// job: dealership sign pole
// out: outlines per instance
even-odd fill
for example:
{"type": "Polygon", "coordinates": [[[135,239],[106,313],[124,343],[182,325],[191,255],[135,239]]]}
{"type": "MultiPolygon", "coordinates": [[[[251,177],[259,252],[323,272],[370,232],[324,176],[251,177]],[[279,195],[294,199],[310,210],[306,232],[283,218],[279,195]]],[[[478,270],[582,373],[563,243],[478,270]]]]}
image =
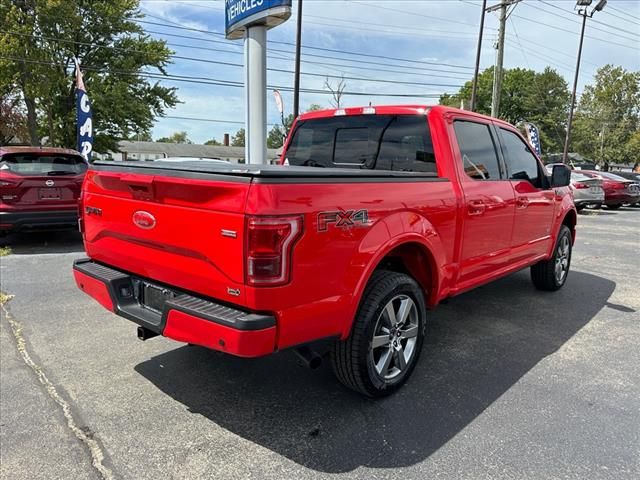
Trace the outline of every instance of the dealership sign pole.
{"type": "Polygon", "coordinates": [[[266,146],[266,57],[267,45],[266,34],[267,30],[281,24],[290,17],[292,0],[225,0],[225,30],[227,39],[239,39],[244,38],[245,52],[244,58],[245,66],[245,125],[246,129],[245,144],[245,157],[247,163],[258,164],[267,163],[266,146]]]}

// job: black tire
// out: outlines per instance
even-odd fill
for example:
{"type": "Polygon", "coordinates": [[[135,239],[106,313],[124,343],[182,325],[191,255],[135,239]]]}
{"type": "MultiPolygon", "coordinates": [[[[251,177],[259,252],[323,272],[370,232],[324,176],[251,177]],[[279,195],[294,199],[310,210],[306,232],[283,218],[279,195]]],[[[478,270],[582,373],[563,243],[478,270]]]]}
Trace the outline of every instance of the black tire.
{"type": "Polygon", "coordinates": [[[531,267],[531,278],[534,285],[537,289],[545,291],[557,291],[565,284],[569,273],[572,250],[572,235],[570,230],[566,225],[562,225],[559,232],[554,248],[552,257],[548,260],[539,262],[531,267]],[[556,263],[559,262],[563,265],[563,260],[566,260],[566,265],[563,269],[564,273],[560,279],[556,269],[556,263]],[[568,241],[568,250],[566,254],[562,253],[563,248],[567,245],[564,241],[568,241]]]}
{"type": "Polygon", "coordinates": [[[616,210],[621,208],[622,205],[620,204],[616,204],[618,205],[607,205],[607,208],[612,210],[616,210]]]}
{"type": "Polygon", "coordinates": [[[584,205],[579,205],[581,206],[576,206],[576,211],[579,213],[583,211],[585,207],[584,205]]]}
{"type": "Polygon", "coordinates": [[[388,395],[400,388],[409,377],[418,361],[424,340],[426,325],[426,304],[423,291],[414,279],[405,274],[378,269],[372,276],[366,288],[353,324],[350,336],[344,341],[336,341],[331,351],[331,361],[334,372],[340,382],[349,388],[370,397],[380,397],[388,395]],[[394,326],[388,327],[392,320],[397,320],[396,313],[401,314],[407,311],[404,327],[399,322],[394,326]],[[388,345],[373,346],[374,336],[379,344],[388,336],[388,345]],[[389,304],[393,310],[397,304],[399,310],[391,317],[387,308],[389,304]],[[381,365],[382,373],[377,370],[381,365]]]}

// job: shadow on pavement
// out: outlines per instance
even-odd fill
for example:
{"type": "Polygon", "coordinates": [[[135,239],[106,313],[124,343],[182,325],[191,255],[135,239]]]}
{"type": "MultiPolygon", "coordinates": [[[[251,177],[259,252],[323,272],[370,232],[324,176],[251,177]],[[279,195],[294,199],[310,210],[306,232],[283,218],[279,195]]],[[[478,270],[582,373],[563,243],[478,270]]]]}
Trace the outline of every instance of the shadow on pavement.
{"type": "Polygon", "coordinates": [[[555,294],[534,291],[526,270],[453,299],[430,313],[430,330],[419,364],[408,384],[394,396],[377,401],[366,399],[345,389],[334,379],[328,363],[315,372],[298,367],[292,354],[286,352],[257,360],[245,360],[194,347],[178,348],[137,365],[135,369],[165,393],[186,406],[190,412],[201,415],[224,428],[304,466],[318,471],[334,473],[350,471],[359,467],[388,468],[408,466],[423,461],[469,424],[540,361],[557,350],[604,307],[615,288],[615,283],[598,276],[572,271],[565,288],[555,294]]]}
{"type": "Polygon", "coordinates": [[[4,237],[0,238],[0,246],[10,246],[12,254],[41,254],[64,253],[83,252],[84,248],[81,235],[76,229],[70,229],[69,230],[33,231],[8,234],[4,237]]]}

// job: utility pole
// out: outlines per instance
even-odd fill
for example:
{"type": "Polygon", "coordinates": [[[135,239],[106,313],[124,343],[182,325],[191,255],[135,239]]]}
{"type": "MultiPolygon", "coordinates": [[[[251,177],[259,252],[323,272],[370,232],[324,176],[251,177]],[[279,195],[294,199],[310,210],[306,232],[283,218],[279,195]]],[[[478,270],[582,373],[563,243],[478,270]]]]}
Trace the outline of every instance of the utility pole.
{"type": "Polygon", "coordinates": [[[475,112],[477,100],[477,87],[479,71],[479,67],[481,54],[481,50],[483,37],[484,21],[485,17],[487,0],[483,0],[478,41],[477,48],[475,66],[472,89],[470,110],[475,112]]]}
{"type": "Polygon", "coordinates": [[[582,50],[587,16],[587,12],[585,8],[582,14],[583,18],[576,66],[571,99],[570,103],[570,107],[565,140],[562,159],[563,163],[567,163],[569,150],[570,139],[576,98],[577,85],[578,81],[582,50]]]}
{"type": "Polygon", "coordinates": [[[600,0],[589,14],[588,9],[593,0],[577,0],[576,5],[579,9],[577,13],[583,17],[579,44],[577,60],[572,92],[567,128],[562,159],[563,163],[567,163],[570,144],[572,124],[576,99],[576,93],[580,67],[582,50],[587,17],[592,17],[594,13],[602,10],[607,3],[607,0],[600,0]]]}
{"type": "Polygon", "coordinates": [[[293,105],[293,115],[294,119],[298,117],[299,113],[299,104],[300,82],[301,41],[302,19],[302,14],[303,0],[298,0],[297,23],[296,43],[295,50],[294,86],[293,105]]]}
{"type": "Polygon", "coordinates": [[[497,57],[494,72],[494,76],[492,96],[491,116],[498,118],[500,101],[501,87],[503,72],[504,48],[506,22],[507,18],[507,8],[510,3],[508,0],[501,0],[499,7],[500,11],[499,18],[499,35],[497,45],[497,57]]]}

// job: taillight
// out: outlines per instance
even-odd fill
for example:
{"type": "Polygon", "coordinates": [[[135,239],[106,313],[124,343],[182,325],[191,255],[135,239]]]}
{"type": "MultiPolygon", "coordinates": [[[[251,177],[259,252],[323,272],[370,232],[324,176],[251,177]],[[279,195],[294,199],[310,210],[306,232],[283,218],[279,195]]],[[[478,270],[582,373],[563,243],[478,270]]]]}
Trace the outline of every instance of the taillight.
{"type": "Polygon", "coordinates": [[[574,184],[574,188],[577,189],[585,189],[589,188],[589,185],[582,183],[577,182],[574,184]]]}
{"type": "Polygon", "coordinates": [[[83,213],[84,215],[83,208],[83,199],[82,190],[80,190],[80,192],[77,203],[78,213],[78,228],[80,233],[84,236],[84,224],[83,213]]]}
{"type": "Polygon", "coordinates": [[[246,221],[246,284],[251,285],[273,286],[289,283],[292,252],[294,244],[302,234],[302,216],[269,217],[249,216],[246,221]]]}
{"type": "Polygon", "coordinates": [[[627,188],[625,183],[617,182],[616,182],[612,184],[612,188],[618,190],[627,188]]]}

